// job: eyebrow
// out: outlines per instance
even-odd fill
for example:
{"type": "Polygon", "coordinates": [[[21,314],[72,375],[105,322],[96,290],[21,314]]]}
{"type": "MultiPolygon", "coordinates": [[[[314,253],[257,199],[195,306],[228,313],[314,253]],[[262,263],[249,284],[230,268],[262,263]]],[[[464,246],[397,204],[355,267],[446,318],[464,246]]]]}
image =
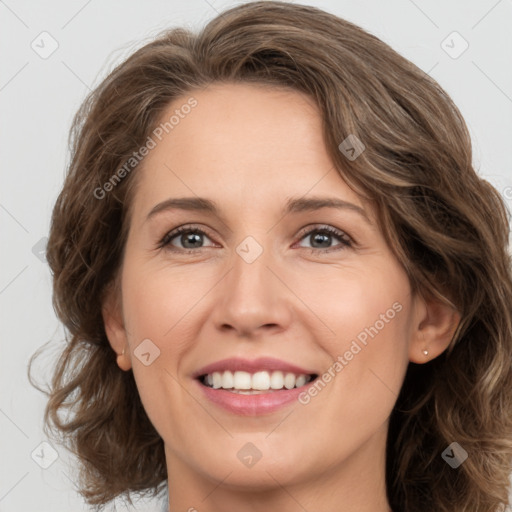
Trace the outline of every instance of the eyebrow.
{"type": "MultiPolygon", "coordinates": [[[[288,199],[282,212],[283,216],[292,213],[316,211],[323,208],[342,209],[350,210],[362,216],[369,225],[374,226],[366,211],[361,207],[357,205],[335,197],[310,197],[308,198],[292,198],[288,199]]],[[[220,218],[222,217],[219,206],[213,201],[205,198],[197,197],[183,197],[181,198],[170,198],[154,206],[146,217],[146,221],[161,212],[169,210],[177,209],[189,211],[198,211],[211,214],[220,218]]]]}

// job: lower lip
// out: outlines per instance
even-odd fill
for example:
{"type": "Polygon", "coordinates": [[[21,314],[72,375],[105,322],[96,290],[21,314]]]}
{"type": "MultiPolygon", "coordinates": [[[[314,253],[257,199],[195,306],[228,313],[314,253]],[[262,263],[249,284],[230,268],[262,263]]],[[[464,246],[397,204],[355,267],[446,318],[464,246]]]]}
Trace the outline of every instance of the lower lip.
{"type": "Polygon", "coordinates": [[[232,413],[244,416],[256,416],[271,413],[280,409],[293,402],[298,400],[299,395],[307,390],[307,389],[314,381],[298,388],[249,395],[245,394],[234,393],[223,389],[216,389],[203,385],[199,380],[195,379],[205,396],[211,401],[228,411],[232,413]]]}

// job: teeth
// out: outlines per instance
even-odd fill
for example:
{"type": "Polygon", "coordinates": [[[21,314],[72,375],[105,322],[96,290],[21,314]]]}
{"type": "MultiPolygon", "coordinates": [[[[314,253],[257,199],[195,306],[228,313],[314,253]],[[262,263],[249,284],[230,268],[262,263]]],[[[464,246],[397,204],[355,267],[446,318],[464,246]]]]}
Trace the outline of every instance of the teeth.
{"type": "Polygon", "coordinates": [[[264,371],[254,373],[252,377],[252,389],[259,390],[268,390],[270,387],[270,376],[268,372],[264,371]]]}
{"type": "Polygon", "coordinates": [[[297,377],[295,385],[296,387],[300,387],[304,385],[306,382],[307,376],[303,375],[301,375],[297,377]]]}
{"type": "Polygon", "coordinates": [[[273,372],[270,378],[270,385],[271,389],[282,389],[284,385],[284,377],[282,372],[280,371],[277,371],[273,372]]]}
{"type": "Polygon", "coordinates": [[[214,372],[213,375],[213,388],[216,389],[222,387],[222,375],[218,372],[214,372]]]}
{"type": "Polygon", "coordinates": [[[222,388],[227,389],[229,389],[234,387],[234,378],[232,373],[230,372],[224,372],[222,375],[222,388]]]}
{"type": "Polygon", "coordinates": [[[257,391],[280,390],[284,388],[289,389],[302,386],[311,380],[311,376],[303,374],[299,375],[292,373],[284,373],[280,371],[275,371],[271,372],[265,371],[258,371],[253,374],[243,371],[234,371],[236,372],[227,371],[221,372],[214,372],[206,376],[203,380],[204,384],[215,389],[227,389],[244,394],[253,394],[253,391],[257,391]]]}
{"type": "Polygon", "coordinates": [[[287,389],[291,389],[294,388],[295,384],[295,379],[296,381],[295,375],[291,373],[287,373],[285,376],[284,381],[284,385],[287,389]]]}
{"type": "MultiPolygon", "coordinates": [[[[247,372],[238,371],[233,374],[233,388],[241,390],[247,390],[251,389],[251,374],[247,372]]],[[[232,373],[230,372],[224,372],[224,376],[227,373],[232,373]]]]}

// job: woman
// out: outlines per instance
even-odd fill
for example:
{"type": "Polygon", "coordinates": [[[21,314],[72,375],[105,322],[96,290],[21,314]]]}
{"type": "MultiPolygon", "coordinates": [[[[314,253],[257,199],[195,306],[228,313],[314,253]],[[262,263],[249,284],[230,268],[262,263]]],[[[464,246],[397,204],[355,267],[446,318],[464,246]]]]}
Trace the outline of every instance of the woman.
{"type": "Polygon", "coordinates": [[[512,454],[512,294],[506,206],[496,190],[473,170],[470,137],[459,111],[437,83],[383,42],[354,25],[316,8],[281,2],[253,2],[225,11],[196,35],[182,29],[168,31],[121,63],[87,99],[74,119],[73,158],[53,215],[47,258],[54,275],[54,306],[70,337],[56,368],[46,414],[48,425],[76,453],[82,465],[81,491],[90,504],[103,505],[118,496],[168,490],[168,511],[311,510],[355,512],[502,511],[507,503],[512,454]]]}

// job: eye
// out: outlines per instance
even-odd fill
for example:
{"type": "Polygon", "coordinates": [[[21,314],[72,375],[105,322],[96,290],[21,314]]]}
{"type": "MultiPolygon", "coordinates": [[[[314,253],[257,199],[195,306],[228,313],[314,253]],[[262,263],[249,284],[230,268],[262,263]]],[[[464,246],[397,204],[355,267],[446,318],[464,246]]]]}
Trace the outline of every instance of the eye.
{"type": "Polygon", "coordinates": [[[311,251],[312,253],[323,252],[329,252],[346,248],[349,248],[353,246],[353,241],[347,234],[332,227],[327,226],[313,228],[301,233],[301,240],[307,239],[309,238],[312,244],[317,245],[317,247],[313,246],[311,251]],[[331,243],[333,238],[337,239],[340,242],[338,246],[331,247],[331,243]]]}
{"type": "MultiPolygon", "coordinates": [[[[205,248],[204,244],[204,238],[210,239],[205,231],[198,227],[189,225],[187,226],[181,226],[171,231],[164,236],[158,244],[158,248],[163,248],[172,251],[191,253],[195,252],[199,249],[205,248]],[[176,246],[174,242],[175,240],[182,246],[176,246]]],[[[353,240],[347,234],[330,226],[324,226],[320,227],[315,227],[305,231],[300,234],[300,241],[309,238],[312,244],[318,246],[310,248],[312,253],[323,252],[323,253],[353,247],[353,240]],[[333,247],[332,242],[333,238],[338,240],[339,244],[333,247]]]]}
{"type": "Polygon", "coordinates": [[[204,248],[200,245],[203,243],[204,237],[209,238],[204,230],[197,227],[192,226],[181,226],[166,234],[160,242],[158,246],[160,248],[165,248],[171,250],[190,252],[196,252],[193,250],[204,248]],[[177,247],[172,242],[176,239],[182,245],[177,247]]]}

